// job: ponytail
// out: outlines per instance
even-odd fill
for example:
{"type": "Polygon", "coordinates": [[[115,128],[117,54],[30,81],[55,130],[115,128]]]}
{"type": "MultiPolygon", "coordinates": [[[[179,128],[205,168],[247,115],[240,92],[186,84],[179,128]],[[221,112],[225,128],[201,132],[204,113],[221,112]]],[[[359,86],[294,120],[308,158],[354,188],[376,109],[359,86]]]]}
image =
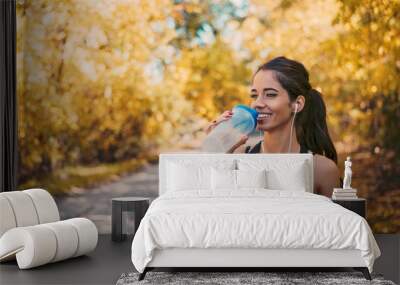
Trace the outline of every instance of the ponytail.
{"type": "Polygon", "coordinates": [[[296,120],[297,137],[301,145],[303,145],[314,153],[326,156],[332,160],[337,164],[337,153],[329,134],[326,119],[326,107],[320,92],[311,88],[305,97],[306,101],[304,110],[300,113],[297,122],[296,120]]]}

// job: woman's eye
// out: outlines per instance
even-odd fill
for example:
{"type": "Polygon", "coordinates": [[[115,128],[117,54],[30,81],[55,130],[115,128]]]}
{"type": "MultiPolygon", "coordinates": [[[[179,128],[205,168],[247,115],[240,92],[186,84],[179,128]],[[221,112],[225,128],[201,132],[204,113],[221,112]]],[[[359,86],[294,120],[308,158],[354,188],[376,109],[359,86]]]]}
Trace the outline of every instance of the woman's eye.
{"type": "MultiPolygon", "coordinates": [[[[263,97],[274,97],[278,95],[275,93],[265,93],[264,92],[263,97]]],[[[255,94],[250,94],[250,98],[255,99],[259,96],[258,95],[254,93],[255,94]]]]}

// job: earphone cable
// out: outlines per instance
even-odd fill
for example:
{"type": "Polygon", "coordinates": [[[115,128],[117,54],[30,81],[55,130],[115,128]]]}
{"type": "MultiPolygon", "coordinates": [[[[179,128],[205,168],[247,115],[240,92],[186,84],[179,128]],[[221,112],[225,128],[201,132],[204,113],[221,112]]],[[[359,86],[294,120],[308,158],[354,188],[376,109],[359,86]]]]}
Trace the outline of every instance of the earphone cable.
{"type": "Polygon", "coordinates": [[[288,148],[288,152],[289,154],[291,150],[292,138],[293,130],[294,122],[297,112],[297,104],[296,107],[293,118],[291,124],[290,135],[288,148]]]}
{"type": "MultiPolygon", "coordinates": [[[[294,123],[297,112],[297,104],[296,107],[293,118],[292,119],[290,131],[289,143],[288,148],[288,152],[289,154],[291,150],[292,138],[294,123]]],[[[261,143],[261,151],[263,154],[264,150],[264,138],[262,138],[261,132],[260,130],[259,135],[261,143]]]]}

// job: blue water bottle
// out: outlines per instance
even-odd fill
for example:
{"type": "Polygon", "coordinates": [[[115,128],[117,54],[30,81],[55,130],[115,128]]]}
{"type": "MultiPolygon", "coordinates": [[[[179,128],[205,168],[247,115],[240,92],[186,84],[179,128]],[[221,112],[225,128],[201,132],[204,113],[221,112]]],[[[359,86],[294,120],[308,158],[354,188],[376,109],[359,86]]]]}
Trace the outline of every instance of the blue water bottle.
{"type": "Polygon", "coordinates": [[[202,152],[221,153],[225,153],[229,151],[235,144],[239,142],[240,138],[244,135],[248,135],[254,131],[256,127],[258,112],[250,107],[243,105],[237,105],[232,109],[233,113],[231,118],[218,124],[208,135],[205,139],[202,144],[202,152]]]}

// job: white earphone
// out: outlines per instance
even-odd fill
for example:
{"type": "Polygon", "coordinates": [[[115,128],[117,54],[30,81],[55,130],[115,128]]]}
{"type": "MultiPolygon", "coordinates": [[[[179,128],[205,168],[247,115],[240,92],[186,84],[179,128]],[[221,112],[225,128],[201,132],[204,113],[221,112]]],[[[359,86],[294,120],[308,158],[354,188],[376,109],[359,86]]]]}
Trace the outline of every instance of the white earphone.
{"type": "Polygon", "coordinates": [[[299,102],[296,102],[295,105],[295,109],[294,113],[296,114],[298,109],[299,102]]]}
{"type": "MultiPolygon", "coordinates": [[[[295,105],[294,115],[291,123],[290,135],[288,149],[288,153],[290,153],[291,149],[292,137],[294,122],[298,109],[299,102],[296,102],[295,105]]],[[[261,146],[263,149],[263,139],[261,142],[261,146]]],[[[261,131],[260,133],[260,138],[261,136],[261,131]]]]}
{"type": "Polygon", "coordinates": [[[292,137],[294,122],[298,109],[299,102],[297,101],[295,104],[295,109],[293,118],[291,124],[290,135],[288,149],[288,153],[290,153],[291,149],[292,137]]]}

